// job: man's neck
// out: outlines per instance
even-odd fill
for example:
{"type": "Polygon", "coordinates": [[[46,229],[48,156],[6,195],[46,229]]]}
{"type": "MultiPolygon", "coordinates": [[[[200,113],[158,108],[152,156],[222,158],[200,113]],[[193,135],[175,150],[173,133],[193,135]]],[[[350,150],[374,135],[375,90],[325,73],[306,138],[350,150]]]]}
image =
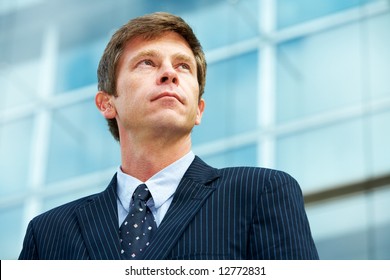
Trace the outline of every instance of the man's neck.
{"type": "Polygon", "coordinates": [[[159,140],[149,141],[137,141],[126,139],[121,140],[121,151],[122,163],[121,167],[123,172],[132,176],[144,182],[163,169],[187,154],[191,149],[191,139],[190,136],[186,137],[186,138],[174,141],[163,141],[159,140]]]}

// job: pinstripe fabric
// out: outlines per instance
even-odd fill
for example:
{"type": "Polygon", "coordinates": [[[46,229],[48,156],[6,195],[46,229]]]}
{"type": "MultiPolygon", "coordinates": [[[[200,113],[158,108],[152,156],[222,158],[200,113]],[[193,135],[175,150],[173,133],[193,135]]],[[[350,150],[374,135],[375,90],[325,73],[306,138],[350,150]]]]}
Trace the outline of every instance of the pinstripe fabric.
{"type": "Polygon", "coordinates": [[[145,259],[319,259],[311,234],[304,207],[302,194],[298,183],[290,176],[283,172],[264,168],[242,167],[229,168],[217,170],[209,167],[197,157],[185,175],[176,193],[170,209],[161,224],[152,247],[146,252],[145,259]]]}
{"type": "MultiPolygon", "coordinates": [[[[144,255],[144,259],[318,259],[318,255],[311,235],[309,225],[304,208],[302,194],[298,183],[289,175],[280,171],[262,168],[242,167],[219,169],[212,168],[196,157],[178,187],[171,205],[144,255]]],[[[106,190],[100,194],[82,199],[52,210],[32,220],[28,227],[20,259],[119,259],[119,242],[116,197],[116,175],[106,190]]]]}
{"type": "Polygon", "coordinates": [[[106,190],[99,194],[83,198],[53,209],[33,219],[28,226],[22,250],[19,259],[98,259],[120,259],[119,250],[120,250],[118,224],[116,193],[116,175],[113,179],[106,190]]]}

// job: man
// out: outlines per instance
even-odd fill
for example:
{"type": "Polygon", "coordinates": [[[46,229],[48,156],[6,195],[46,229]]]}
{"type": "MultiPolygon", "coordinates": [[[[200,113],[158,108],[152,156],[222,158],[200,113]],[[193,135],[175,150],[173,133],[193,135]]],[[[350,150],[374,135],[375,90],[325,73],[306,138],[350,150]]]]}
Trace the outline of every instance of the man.
{"type": "Polygon", "coordinates": [[[248,167],[216,169],[209,166],[191,152],[191,129],[200,124],[205,105],[202,96],[205,84],[206,62],[201,46],[190,27],[179,17],[165,13],[156,13],[131,20],[114,34],[107,46],[99,64],[98,75],[98,92],[95,99],[97,107],[107,120],[111,133],[120,143],[122,163],[107,189],[101,193],[77,200],[49,211],[33,219],[28,227],[20,259],[317,259],[318,255],[311,234],[303,203],[300,187],[292,177],[280,171],[248,167]]]}

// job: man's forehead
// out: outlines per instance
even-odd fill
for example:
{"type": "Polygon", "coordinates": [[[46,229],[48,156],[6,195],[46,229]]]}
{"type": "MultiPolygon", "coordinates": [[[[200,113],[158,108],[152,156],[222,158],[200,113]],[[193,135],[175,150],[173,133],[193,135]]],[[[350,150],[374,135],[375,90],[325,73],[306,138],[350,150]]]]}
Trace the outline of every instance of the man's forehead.
{"type": "Polygon", "coordinates": [[[142,35],[136,36],[128,40],[125,45],[125,50],[136,50],[139,52],[143,52],[145,55],[156,56],[160,48],[167,42],[173,43],[179,46],[183,46],[185,47],[180,49],[185,53],[190,57],[194,58],[193,52],[190,46],[186,40],[179,34],[175,32],[164,32],[158,36],[146,37],[142,35]]]}
{"type": "Polygon", "coordinates": [[[149,42],[158,41],[164,41],[165,37],[169,41],[173,36],[177,42],[178,40],[178,43],[183,43],[188,46],[187,47],[191,49],[191,48],[187,40],[180,34],[176,32],[172,31],[165,31],[156,34],[154,33],[147,33],[138,35],[128,38],[128,39],[125,44],[126,46],[137,43],[145,42],[145,43],[149,42]]]}

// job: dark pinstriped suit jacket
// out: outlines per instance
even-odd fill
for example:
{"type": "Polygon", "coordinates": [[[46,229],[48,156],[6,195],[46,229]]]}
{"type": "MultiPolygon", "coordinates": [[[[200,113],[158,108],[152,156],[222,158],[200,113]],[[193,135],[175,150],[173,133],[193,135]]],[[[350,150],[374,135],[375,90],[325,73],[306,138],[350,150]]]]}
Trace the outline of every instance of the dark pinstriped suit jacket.
{"type": "MultiPolygon", "coordinates": [[[[318,255],[312,238],[303,203],[302,193],[298,184],[292,177],[283,172],[264,168],[242,167],[219,169],[212,168],[196,157],[184,176],[178,187],[171,205],[153,238],[151,244],[145,252],[145,259],[318,259],[318,255]]],[[[29,224],[19,259],[120,259],[120,251],[116,191],[116,177],[115,175],[107,189],[101,193],[77,200],[51,210],[33,219],[29,224]]]]}

